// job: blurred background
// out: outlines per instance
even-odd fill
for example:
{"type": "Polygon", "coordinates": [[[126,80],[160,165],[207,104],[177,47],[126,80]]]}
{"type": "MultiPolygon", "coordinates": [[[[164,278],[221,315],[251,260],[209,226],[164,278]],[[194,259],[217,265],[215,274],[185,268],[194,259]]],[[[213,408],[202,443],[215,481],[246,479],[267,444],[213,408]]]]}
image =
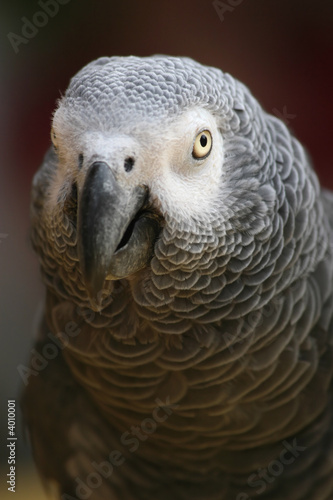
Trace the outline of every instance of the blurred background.
{"type": "MultiPolygon", "coordinates": [[[[190,56],[205,64],[219,67],[245,83],[265,108],[285,121],[310,152],[321,181],[326,187],[333,188],[332,152],[333,86],[333,2],[328,0],[228,0],[217,2],[202,0],[158,0],[91,1],[79,0],[17,0],[1,2],[0,13],[0,154],[0,283],[1,297],[0,330],[1,334],[0,373],[1,476],[3,480],[8,472],[6,440],[7,399],[16,399],[18,412],[18,397],[22,384],[17,367],[26,363],[31,347],[37,314],[43,299],[37,260],[32,252],[29,240],[29,196],[31,181],[49,143],[50,120],[56,101],[67,86],[70,78],[84,65],[97,57],[107,55],[149,55],[155,53],[190,56]]],[[[16,473],[16,500],[42,499],[46,498],[36,478],[29,451],[24,441],[19,412],[17,416],[18,435],[16,473]]],[[[0,491],[0,498],[9,498],[5,479],[0,491]]]]}

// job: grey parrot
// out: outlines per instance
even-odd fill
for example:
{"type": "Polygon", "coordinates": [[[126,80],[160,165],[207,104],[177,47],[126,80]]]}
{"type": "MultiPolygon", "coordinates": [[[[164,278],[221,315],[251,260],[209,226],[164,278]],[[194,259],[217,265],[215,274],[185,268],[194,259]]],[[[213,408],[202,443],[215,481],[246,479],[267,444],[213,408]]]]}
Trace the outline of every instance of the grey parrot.
{"type": "Polygon", "coordinates": [[[52,145],[34,179],[32,191],[32,243],[39,257],[46,293],[44,310],[24,378],[22,409],[37,467],[44,482],[62,500],[146,500],[150,499],[239,500],[327,500],[333,498],[332,336],[333,332],[333,193],[321,189],[306,152],[282,121],[264,111],[244,84],[218,69],[204,66],[190,59],[157,55],[150,57],[103,57],[87,65],[73,77],[54,114],[51,131],[52,145]]]}

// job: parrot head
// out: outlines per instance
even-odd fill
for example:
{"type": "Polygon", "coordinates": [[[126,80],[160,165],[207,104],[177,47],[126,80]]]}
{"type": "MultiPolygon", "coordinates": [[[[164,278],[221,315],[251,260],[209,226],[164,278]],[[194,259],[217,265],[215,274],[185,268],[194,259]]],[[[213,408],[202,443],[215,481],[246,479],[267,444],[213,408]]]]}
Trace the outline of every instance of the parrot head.
{"type": "Polygon", "coordinates": [[[150,267],[155,277],[177,270],[186,274],[205,269],[219,257],[237,255],[244,244],[249,245],[257,235],[269,233],[276,200],[276,193],[271,184],[275,150],[268,147],[270,131],[258,110],[259,106],[244,86],[220,70],[203,66],[189,59],[155,56],[146,58],[128,57],[101,58],[87,65],[72,79],[53,116],[51,135],[54,150],[51,154],[52,169],[43,209],[47,213],[53,240],[60,246],[58,263],[67,243],[60,244],[56,237],[71,225],[75,231],[76,256],[83,282],[90,297],[95,298],[107,282],[131,277],[150,267]],[[59,212],[68,216],[65,223],[59,212]]]}

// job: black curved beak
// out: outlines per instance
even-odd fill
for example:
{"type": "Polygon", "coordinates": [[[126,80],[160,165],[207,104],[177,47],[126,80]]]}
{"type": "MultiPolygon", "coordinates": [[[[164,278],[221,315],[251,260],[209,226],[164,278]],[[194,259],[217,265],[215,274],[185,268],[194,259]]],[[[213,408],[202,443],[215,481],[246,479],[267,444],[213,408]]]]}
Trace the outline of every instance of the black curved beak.
{"type": "Polygon", "coordinates": [[[143,186],[137,186],[132,189],[125,190],[118,184],[112,171],[106,163],[101,161],[96,161],[90,167],[87,174],[79,201],[78,214],[78,251],[83,277],[90,297],[98,302],[99,292],[103,289],[104,279],[119,279],[135,272],[144,266],[150,258],[155,240],[159,230],[159,225],[151,213],[140,212],[147,200],[149,190],[143,186]]]}

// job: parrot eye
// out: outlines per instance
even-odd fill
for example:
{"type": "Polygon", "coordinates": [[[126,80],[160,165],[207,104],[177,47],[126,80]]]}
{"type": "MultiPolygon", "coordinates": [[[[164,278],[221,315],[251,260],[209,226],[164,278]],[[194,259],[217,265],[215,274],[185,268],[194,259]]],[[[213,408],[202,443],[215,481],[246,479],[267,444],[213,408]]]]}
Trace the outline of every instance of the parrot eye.
{"type": "Polygon", "coordinates": [[[51,132],[51,138],[53,145],[55,149],[56,151],[58,146],[57,143],[57,139],[56,135],[54,131],[54,129],[52,129],[51,132]]]}
{"type": "Polygon", "coordinates": [[[199,133],[196,137],[194,143],[192,152],[192,156],[197,159],[202,159],[208,156],[211,150],[212,146],[212,138],[211,134],[208,130],[204,130],[199,133]]]}

